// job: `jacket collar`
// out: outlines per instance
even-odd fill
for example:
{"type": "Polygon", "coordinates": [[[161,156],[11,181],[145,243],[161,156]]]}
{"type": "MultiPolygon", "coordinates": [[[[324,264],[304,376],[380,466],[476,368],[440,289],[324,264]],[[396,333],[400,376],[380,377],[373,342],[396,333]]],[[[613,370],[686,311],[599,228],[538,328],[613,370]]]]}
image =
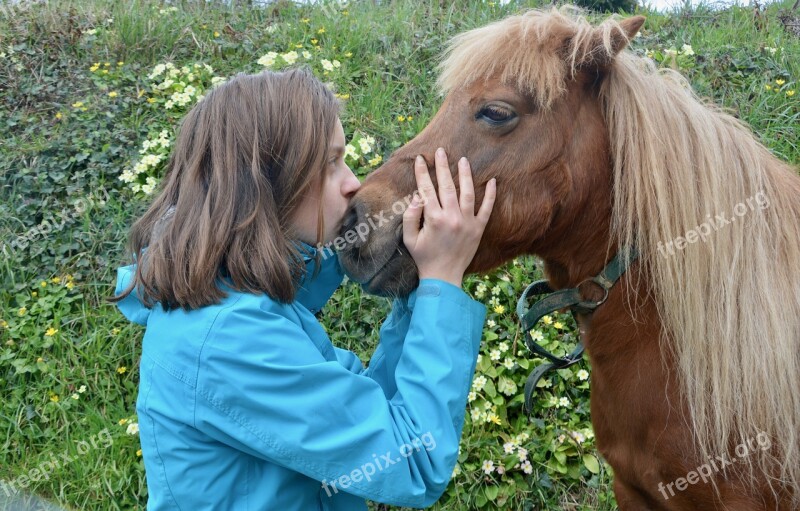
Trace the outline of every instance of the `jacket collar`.
{"type": "Polygon", "coordinates": [[[295,242],[299,247],[306,267],[306,271],[301,280],[294,300],[301,304],[314,314],[322,308],[342,282],[344,274],[339,262],[337,254],[329,249],[320,250],[302,241],[295,242]],[[320,266],[319,273],[315,276],[316,259],[319,254],[320,266]]]}

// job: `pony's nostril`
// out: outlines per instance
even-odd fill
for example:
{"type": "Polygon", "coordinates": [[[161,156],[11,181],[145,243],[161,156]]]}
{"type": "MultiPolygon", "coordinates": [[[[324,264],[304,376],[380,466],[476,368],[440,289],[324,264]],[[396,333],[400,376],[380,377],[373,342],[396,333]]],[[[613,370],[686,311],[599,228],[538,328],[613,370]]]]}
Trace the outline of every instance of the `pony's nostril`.
{"type": "Polygon", "coordinates": [[[347,211],[344,217],[342,222],[341,233],[343,234],[347,231],[353,229],[356,225],[358,221],[358,214],[356,206],[352,205],[347,211]]]}

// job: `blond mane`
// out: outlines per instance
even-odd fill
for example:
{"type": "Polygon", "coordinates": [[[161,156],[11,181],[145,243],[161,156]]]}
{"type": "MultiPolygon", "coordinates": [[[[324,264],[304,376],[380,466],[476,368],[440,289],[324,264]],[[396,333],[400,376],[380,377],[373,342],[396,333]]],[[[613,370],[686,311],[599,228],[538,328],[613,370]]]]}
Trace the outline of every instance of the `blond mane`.
{"type": "Polygon", "coordinates": [[[695,96],[686,80],[678,72],[657,69],[653,62],[626,49],[613,57],[609,36],[622,32],[618,21],[611,18],[595,28],[574,8],[532,11],[456,36],[441,65],[440,87],[445,91],[495,75],[531,94],[545,108],[558,99],[578,65],[589,58],[615,58],[599,90],[614,161],[612,230],[617,243],[637,246],[651,284],[665,334],[661,343],[674,357],[701,456],[708,457],[729,453],[734,447],[761,434],[769,435],[773,450],[739,459],[736,469],[750,472],[751,479],[776,483],[763,474],[778,472],[800,502],[800,249],[800,181],[797,170],[775,158],[739,120],[695,96]],[[716,220],[718,214],[734,220],[719,226],[702,239],[677,248],[673,240],[716,220]],[[673,241],[673,254],[664,248],[673,241]]]}

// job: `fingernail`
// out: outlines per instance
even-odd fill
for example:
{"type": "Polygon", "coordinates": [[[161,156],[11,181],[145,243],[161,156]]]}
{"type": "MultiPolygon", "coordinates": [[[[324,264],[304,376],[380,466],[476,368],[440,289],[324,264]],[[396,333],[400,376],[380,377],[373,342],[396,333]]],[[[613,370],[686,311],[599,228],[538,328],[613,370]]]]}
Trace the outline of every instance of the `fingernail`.
{"type": "Polygon", "coordinates": [[[461,157],[458,163],[459,163],[459,165],[463,167],[464,166],[467,164],[467,160],[466,157],[461,157]]]}
{"type": "Polygon", "coordinates": [[[424,158],[420,155],[417,155],[416,158],[416,162],[419,163],[425,163],[425,162],[424,158]]]}
{"type": "Polygon", "coordinates": [[[438,156],[445,156],[445,152],[443,148],[439,147],[436,152],[438,156]]]}

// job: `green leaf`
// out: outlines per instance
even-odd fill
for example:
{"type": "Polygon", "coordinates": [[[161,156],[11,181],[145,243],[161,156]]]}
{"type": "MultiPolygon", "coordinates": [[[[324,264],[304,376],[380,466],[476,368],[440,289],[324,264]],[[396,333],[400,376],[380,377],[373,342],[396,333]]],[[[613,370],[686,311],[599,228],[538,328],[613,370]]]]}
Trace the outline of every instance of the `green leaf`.
{"type": "Polygon", "coordinates": [[[496,486],[489,486],[485,488],[485,490],[486,496],[489,501],[495,501],[497,497],[499,492],[499,488],[496,486]]]}
{"type": "Polygon", "coordinates": [[[590,454],[583,454],[583,460],[584,464],[589,471],[593,474],[597,474],[600,472],[600,468],[598,460],[594,455],[590,454]]]}

